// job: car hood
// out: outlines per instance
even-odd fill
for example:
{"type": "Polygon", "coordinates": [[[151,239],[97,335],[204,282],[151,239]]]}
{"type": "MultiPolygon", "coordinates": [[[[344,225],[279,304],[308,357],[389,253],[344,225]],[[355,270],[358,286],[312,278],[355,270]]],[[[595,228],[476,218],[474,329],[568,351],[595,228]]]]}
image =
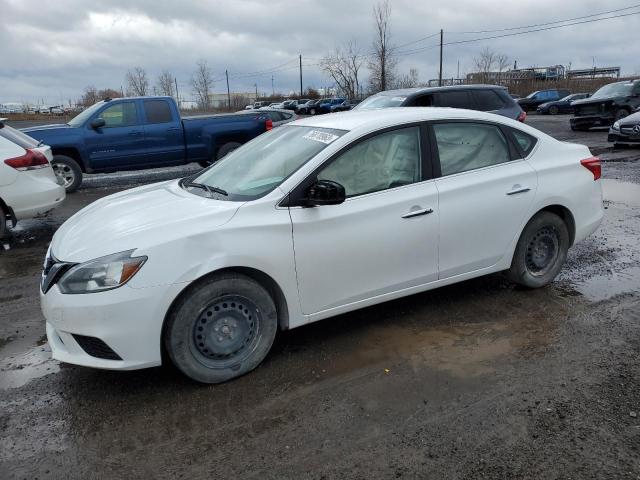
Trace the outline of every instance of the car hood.
{"type": "Polygon", "coordinates": [[[634,113],[625,117],[621,120],[620,119],[620,124],[624,126],[640,124],[640,111],[635,113],[634,113]]]}
{"type": "Polygon", "coordinates": [[[143,252],[153,246],[178,240],[210,230],[228,222],[243,203],[211,199],[190,193],[181,188],[177,180],[173,180],[124,191],[101,199],[84,208],[65,222],[54,235],[51,245],[51,252],[59,260],[69,262],[83,262],[110,254],[133,249],[138,249],[143,252]]]}
{"type": "Polygon", "coordinates": [[[591,97],[589,98],[572,101],[571,104],[573,106],[589,104],[599,104],[604,103],[610,101],[614,101],[624,97],[614,96],[609,97],[605,97],[595,98],[591,97]]]}
{"type": "Polygon", "coordinates": [[[35,132],[45,131],[62,130],[66,130],[74,128],[67,124],[50,124],[46,125],[30,127],[19,129],[26,133],[31,134],[35,132]]]}

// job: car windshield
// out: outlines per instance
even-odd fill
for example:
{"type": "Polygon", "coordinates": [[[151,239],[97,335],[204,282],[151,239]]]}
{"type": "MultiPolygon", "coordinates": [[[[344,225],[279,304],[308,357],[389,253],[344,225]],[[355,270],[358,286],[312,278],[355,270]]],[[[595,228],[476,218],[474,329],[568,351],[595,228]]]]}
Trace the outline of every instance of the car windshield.
{"type": "MultiPolygon", "coordinates": [[[[283,126],[265,133],[232,152],[191,180],[196,183],[224,191],[227,194],[217,198],[223,200],[247,201],[258,198],[268,193],[278,186],[290,175],[334,141],[347,132],[340,130],[302,126],[283,126]]],[[[188,187],[188,183],[183,184],[188,187]]]]}
{"type": "Polygon", "coordinates": [[[73,127],[81,127],[96,111],[100,109],[105,102],[101,101],[86,109],[70,120],[67,124],[73,127]]]}
{"type": "Polygon", "coordinates": [[[602,87],[593,94],[591,98],[597,99],[598,98],[610,97],[619,96],[627,96],[631,95],[633,85],[630,83],[611,83],[613,84],[606,85],[602,87]]]}
{"type": "Polygon", "coordinates": [[[357,105],[353,110],[364,110],[384,108],[398,107],[403,103],[406,98],[405,96],[374,95],[366,99],[357,105]]]}

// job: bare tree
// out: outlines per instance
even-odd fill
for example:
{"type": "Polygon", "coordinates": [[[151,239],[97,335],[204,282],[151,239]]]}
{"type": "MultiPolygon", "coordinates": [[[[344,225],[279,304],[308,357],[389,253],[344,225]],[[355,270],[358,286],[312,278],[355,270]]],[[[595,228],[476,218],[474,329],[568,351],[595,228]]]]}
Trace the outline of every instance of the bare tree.
{"type": "Polygon", "coordinates": [[[79,102],[82,106],[87,107],[97,103],[100,99],[98,92],[95,86],[91,85],[86,87],[85,88],[82,96],[79,102]]]}
{"type": "Polygon", "coordinates": [[[129,70],[126,75],[127,90],[130,95],[139,96],[146,96],[149,92],[149,82],[146,71],[140,67],[136,67],[132,70],[129,70]]]}
{"type": "Polygon", "coordinates": [[[486,47],[480,52],[479,56],[473,58],[473,60],[475,71],[479,76],[481,83],[488,83],[490,74],[493,70],[497,59],[497,54],[493,51],[486,47]]]}
{"type": "Polygon", "coordinates": [[[418,70],[414,68],[410,68],[409,73],[401,76],[396,83],[396,88],[412,88],[418,86],[418,70]]]}
{"type": "Polygon", "coordinates": [[[393,48],[390,44],[391,37],[389,27],[391,11],[389,0],[383,0],[376,4],[373,9],[373,13],[375,26],[375,35],[373,43],[373,54],[369,63],[370,77],[370,89],[375,92],[386,90],[389,86],[393,84],[395,68],[397,64],[393,48]]]}
{"type": "Polygon", "coordinates": [[[321,60],[321,68],[333,79],[341,94],[349,98],[357,98],[359,91],[359,73],[364,61],[363,57],[359,54],[359,50],[355,41],[351,40],[342,47],[336,47],[335,52],[325,57],[321,60]]]}
{"type": "Polygon", "coordinates": [[[172,74],[167,70],[163,70],[159,76],[157,82],[157,88],[161,95],[174,96],[174,78],[172,74]]]}
{"type": "Polygon", "coordinates": [[[504,54],[498,54],[496,58],[496,60],[498,71],[498,82],[499,84],[502,80],[502,72],[507,70],[510,65],[510,60],[508,56],[504,54]]]}
{"type": "Polygon", "coordinates": [[[197,62],[197,67],[191,78],[191,85],[199,107],[204,110],[210,109],[210,94],[214,84],[211,70],[205,60],[201,60],[197,62]]]}

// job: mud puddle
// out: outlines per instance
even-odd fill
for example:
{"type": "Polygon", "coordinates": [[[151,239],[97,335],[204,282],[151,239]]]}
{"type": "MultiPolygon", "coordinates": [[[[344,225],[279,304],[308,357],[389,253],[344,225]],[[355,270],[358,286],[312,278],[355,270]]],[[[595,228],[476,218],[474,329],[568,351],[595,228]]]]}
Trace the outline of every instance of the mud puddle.
{"type": "Polygon", "coordinates": [[[49,345],[39,340],[39,344],[21,353],[0,358],[0,390],[18,388],[26,384],[33,379],[56,373],[60,370],[59,362],[51,359],[51,351],[49,345]]]}

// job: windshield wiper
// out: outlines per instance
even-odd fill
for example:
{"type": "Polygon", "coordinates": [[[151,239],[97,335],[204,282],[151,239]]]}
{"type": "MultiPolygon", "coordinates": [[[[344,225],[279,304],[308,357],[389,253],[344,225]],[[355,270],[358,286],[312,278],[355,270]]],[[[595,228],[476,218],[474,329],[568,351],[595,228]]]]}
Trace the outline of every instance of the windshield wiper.
{"type": "Polygon", "coordinates": [[[190,181],[185,183],[185,186],[199,188],[207,191],[212,198],[214,192],[224,196],[228,196],[228,192],[220,188],[196,182],[190,181]]]}

